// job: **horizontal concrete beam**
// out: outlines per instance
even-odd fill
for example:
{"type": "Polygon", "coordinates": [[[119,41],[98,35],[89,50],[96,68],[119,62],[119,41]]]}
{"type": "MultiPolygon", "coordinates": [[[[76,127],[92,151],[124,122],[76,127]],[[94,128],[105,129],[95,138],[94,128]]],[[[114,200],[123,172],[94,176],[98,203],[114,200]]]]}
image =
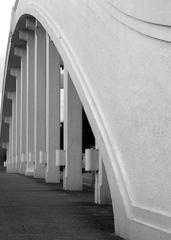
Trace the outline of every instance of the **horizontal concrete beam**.
{"type": "Polygon", "coordinates": [[[26,20],[26,28],[30,30],[33,30],[33,32],[36,28],[36,22],[38,22],[34,20],[36,19],[32,19],[28,18],[26,20]]]}
{"type": "Polygon", "coordinates": [[[29,35],[35,34],[33,33],[35,32],[28,30],[19,30],[19,39],[24,41],[28,41],[29,35]]]}
{"type": "Polygon", "coordinates": [[[8,92],[7,94],[7,98],[11,100],[13,100],[15,96],[15,92],[8,92]]]}
{"type": "Polygon", "coordinates": [[[8,143],[2,143],[1,146],[3,149],[7,149],[9,145],[8,143]]]}
{"type": "Polygon", "coordinates": [[[10,71],[10,75],[17,78],[20,76],[21,72],[20,68],[11,68],[10,71]]]}
{"type": "Polygon", "coordinates": [[[4,120],[5,123],[10,124],[11,124],[12,120],[12,118],[10,117],[5,117],[4,120]]]}
{"type": "Polygon", "coordinates": [[[26,49],[27,48],[20,47],[14,47],[14,55],[21,57],[22,57],[24,51],[25,53],[26,49]]]}

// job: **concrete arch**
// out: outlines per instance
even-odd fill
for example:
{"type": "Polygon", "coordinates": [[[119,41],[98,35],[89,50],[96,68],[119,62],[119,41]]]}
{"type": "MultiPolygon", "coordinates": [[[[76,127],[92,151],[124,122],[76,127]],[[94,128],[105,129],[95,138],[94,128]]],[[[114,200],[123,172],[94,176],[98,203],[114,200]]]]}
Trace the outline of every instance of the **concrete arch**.
{"type": "MultiPolygon", "coordinates": [[[[169,91],[166,86],[171,73],[169,68],[171,47],[167,41],[170,39],[169,29],[162,28],[162,32],[158,27],[153,36],[147,34],[151,28],[147,23],[149,30],[139,34],[139,27],[144,24],[138,25],[132,19],[134,27],[130,29],[127,23],[121,23],[116,19],[111,21],[111,16],[107,16],[106,10],[101,10],[103,22],[99,17],[93,5],[78,1],[64,1],[60,2],[52,1],[50,6],[46,1],[20,0],[13,11],[11,34],[19,27],[20,18],[25,15],[30,15],[38,19],[53,40],[69,71],[92,126],[103,156],[109,183],[114,209],[116,233],[128,239],[149,239],[170,239],[171,214],[170,209],[163,206],[169,204],[169,200],[164,199],[166,195],[163,190],[161,200],[156,190],[158,184],[162,185],[168,178],[163,176],[169,175],[169,141],[166,145],[170,131],[166,134],[168,128],[163,127],[164,122],[168,124],[167,112],[170,110],[168,97],[169,91]],[[160,162],[157,156],[165,152],[167,147],[166,162],[168,169],[166,174],[164,164],[160,162]],[[161,174],[163,178],[161,182],[156,179],[156,172],[161,174]],[[149,179],[143,182],[142,170],[149,179]],[[162,139],[162,148],[158,142],[158,134],[162,139]],[[157,157],[156,169],[151,168],[157,157]],[[160,76],[165,79],[164,83],[160,81],[160,76]],[[115,42],[116,50],[111,44],[115,42]],[[144,184],[142,191],[138,189],[144,184]],[[148,137],[147,144],[143,141],[148,137]],[[156,65],[150,68],[152,62],[156,65]],[[158,146],[159,152],[154,151],[158,146]],[[154,208],[151,201],[155,201],[154,208]],[[154,195],[149,198],[150,192],[154,195]],[[147,192],[148,182],[150,187],[147,192]],[[167,31],[163,34],[163,29],[167,31]],[[164,97],[163,90],[166,93],[164,97]],[[157,81],[153,82],[156,77],[157,81]]],[[[167,192],[171,192],[169,184],[166,185],[167,192]]]]}
{"type": "MultiPolygon", "coordinates": [[[[96,106],[95,100],[93,99],[93,95],[90,90],[86,83],[87,78],[82,67],[79,64],[75,57],[73,52],[67,41],[63,44],[61,44],[61,40],[63,39],[63,35],[62,31],[54,32],[54,30],[52,32],[48,29],[54,29],[53,25],[48,25],[48,20],[44,18],[44,13],[37,7],[33,8],[33,5],[31,8],[23,11],[24,14],[20,13],[15,25],[13,26],[14,28],[13,32],[15,32],[15,29],[20,28],[18,24],[23,17],[33,17],[37,19],[42,25],[45,29],[54,43],[55,43],[56,47],[59,52],[64,63],[67,67],[69,73],[74,84],[83,106],[86,111],[87,116],[92,128],[94,134],[101,152],[103,159],[108,159],[109,157],[105,144],[103,143],[108,140],[104,140],[107,134],[102,120],[98,110],[96,106]],[[103,128],[103,133],[102,131],[103,128]]],[[[112,170],[113,168],[110,162],[107,162],[104,160],[104,165],[106,170],[109,185],[112,197],[118,195],[112,199],[113,204],[113,208],[115,215],[115,219],[118,210],[119,212],[119,222],[121,219],[121,213],[124,209],[122,203],[121,205],[119,194],[120,194],[119,189],[117,191],[114,181],[115,175],[112,170]],[[115,205],[117,207],[115,210],[115,205]]],[[[115,221],[115,229],[117,226],[117,218],[115,221]]],[[[124,215],[126,214],[124,211],[124,215]]],[[[123,216],[122,219],[123,221],[123,216]]]]}
{"type": "MultiPolygon", "coordinates": [[[[123,225],[126,218],[125,205],[123,201],[121,196],[120,189],[116,187],[118,179],[115,179],[115,175],[117,175],[117,169],[115,169],[115,174],[113,171],[113,162],[104,159],[112,159],[115,153],[110,153],[107,151],[111,151],[106,146],[111,144],[108,136],[99,110],[98,110],[96,102],[90,88],[87,83],[88,83],[86,74],[84,71],[83,66],[80,65],[77,59],[73,50],[63,32],[57,24],[51,20],[50,14],[47,13],[39,4],[38,6],[35,1],[30,4],[28,1],[20,10],[20,1],[15,13],[13,11],[13,18],[15,15],[15,20],[12,20],[12,33],[14,34],[16,30],[20,28],[20,20],[25,16],[30,16],[36,18],[40,22],[51,38],[55,44],[69,72],[74,83],[84,108],[86,112],[96,138],[98,142],[99,147],[103,157],[111,193],[111,196],[118,196],[116,197],[112,197],[113,207],[115,218],[115,225],[116,233],[123,236],[124,233],[117,231],[121,221],[123,225]],[[118,217],[116,216],[118,211],[118,217]]],[[[127,201],[125,201],[126,205],[126,208],[128,208],[127,201]]]]}

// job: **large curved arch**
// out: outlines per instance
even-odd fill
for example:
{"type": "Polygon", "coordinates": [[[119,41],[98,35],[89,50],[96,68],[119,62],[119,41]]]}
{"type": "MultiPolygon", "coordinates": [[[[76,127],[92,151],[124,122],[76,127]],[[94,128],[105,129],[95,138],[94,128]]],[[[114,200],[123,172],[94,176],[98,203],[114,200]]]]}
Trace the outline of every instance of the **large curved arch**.
{"type": "MultiPolygon", "coordinates": [[[[171,72],[169,67],[171,50],[170,43],[170,28],[165,26],[168,20],[157,14],[157,18],[144,14],[145,19],[141,20],[141,15],[131,17],[131,11],[113,1],[115,7],[122,8],[122,13],[115,8],[112,12],[104,1],[100,6],[97,1],[93,3],[73,0],[67,1],[51,1],[51,5],[46,1],[20,0],[13,12],[11,33],[14,33],[19,28],[20,20],[24,15],[30,15],[38,19],[53,40],[69,71],[92,126],[102,153],[107,174],[112,198],[115,217],[116,233],[128,239],[144,239],[144,233],[147,239],[170,239],[171,215],[171,210],[169,206],[171,190],[169,184],[170,167],[169,163],[170,149],[170,130],[169,126],[170,112],[169,94],[170,85],[169,80],[171,72]],[[156,174],[160,174],[161,178],[159,180],[156,174]],[[161,188],[165,184],[167,188],[161,188]]],[[[141,9],[141,6],[131,2],[137,8],[141,9]]],[[[6,62],[8,63],[8,52],[6,62]]]]}
{"type": "MultiPolygon", "coordinates": [[[[55,44],[70,74],[85,110],[92,127],[94,133],[103,157],[107,175],[112,198],[114,211],[115,215],[115,225],[120,225],[119,221],[123,221],[127,217],[121,217],[122,215],[126,216],[130,211],[128,201],[127,191],[122,183],[121,183],[122,175],[121,175],[119,180],[115,179],[119,171],[118,167],[111,166],[116,163],[111,162],[112,158],[116,155],[115,150],[110,153],[109,152],[112,148],[109,146],[111,145],[110,140],[106,131],[106,128],[104,123],[99,108],[98,110],[97,102],[93,93],[90,86],[88,84],[88,78],[82,66],[77,58],[76,53],[73,49],[64,33],[60,27],[57,23],[52,21],[49,13],[44,11],[41,6],[36,4],[36,2],[32,2],[31,7],[29,2],[20,10],[16,19],[16,24],[23,15],[30,15],[34,17],[39,21],[49,34],[51,38],[55,44]],[[120,185],[122,184],[122,187],[117,189],[116,181],[120,181],[120,185]],[[119,197],[121,188],[124,193],[122,197],[119,197]],[[117,211],[119,212],[118,217],[117,216],[117,211]],[[112,197],[116,195],[118,197],[112,197]],[[124,213],[120,213],[124,210],[124,213]],[[123,199],[125,201],[122,203],[123,199]],[[126,213],[125,209],[126,207],[126,213]]],[[[14,30],[16,26],[14,23],[14,30]]]]}

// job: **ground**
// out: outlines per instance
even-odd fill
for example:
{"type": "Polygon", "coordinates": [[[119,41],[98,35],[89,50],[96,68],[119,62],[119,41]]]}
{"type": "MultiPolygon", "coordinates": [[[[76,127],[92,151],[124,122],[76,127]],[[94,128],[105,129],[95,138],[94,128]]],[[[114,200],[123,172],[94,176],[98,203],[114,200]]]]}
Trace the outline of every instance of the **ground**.
{"type": "Polygon", "coordinates": [[[36,179],[15,174],[7,174],[1,171],[0,176],[0,239],[5,240],[66,240],[120,240],[120,238],[114,235],[112,206],[108,205],[104,205],[100,206],[93,203],[93,194],[89,188],[85,189],[81,192],[62,191],[62,184],[46,184],[44,180],[36,179]]]}

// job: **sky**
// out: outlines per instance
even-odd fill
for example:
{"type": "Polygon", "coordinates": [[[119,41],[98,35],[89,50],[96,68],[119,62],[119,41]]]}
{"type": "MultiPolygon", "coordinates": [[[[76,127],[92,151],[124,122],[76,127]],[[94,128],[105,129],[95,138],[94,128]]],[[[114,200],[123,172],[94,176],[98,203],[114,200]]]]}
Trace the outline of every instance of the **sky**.
{"type": "Polygon", "coordinates": [[[4,1],[3,1],[1,10],[0,19],[0,97],[1,99],[2,84],[3,78],[3,74],[5,58],[7,46],[8,37],[10,28],[10,21],[12,8],[15,2],[15,0],[6,0],[4,1]]]}

